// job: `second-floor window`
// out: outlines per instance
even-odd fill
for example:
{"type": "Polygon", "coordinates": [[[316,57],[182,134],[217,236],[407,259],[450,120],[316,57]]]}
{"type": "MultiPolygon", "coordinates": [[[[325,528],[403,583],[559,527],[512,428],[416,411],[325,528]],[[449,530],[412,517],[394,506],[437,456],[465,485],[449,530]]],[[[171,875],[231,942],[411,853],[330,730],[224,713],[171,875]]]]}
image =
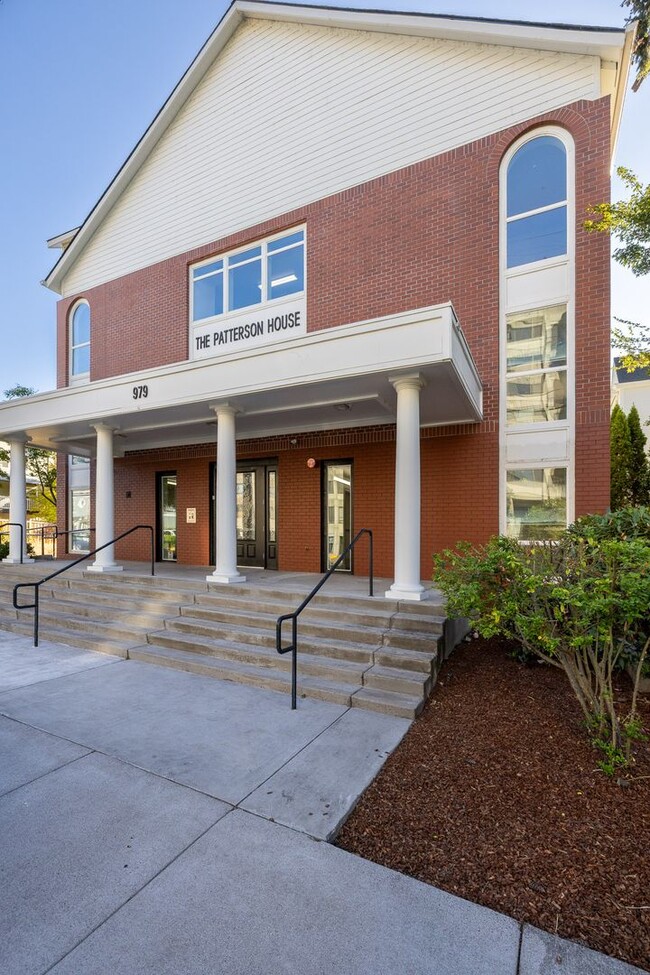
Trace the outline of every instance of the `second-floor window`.
{"type": "Polygon", "coordinates": [[[90,309],[87,301],[80,301],[73,307],[70,317],[70,382],[81,382],[88,381],[90,370],[90,309]]]}
{"type": "Polygon", "coordinates": [[[507,267],[511,268],[567,254],[567,163],[565,146],[559,138],[551,135],[542,135],[530,139],[522,144],[509,162],[507,176],[507,267]]]}
{"type": "Polygon", "coordinates": [[[190,314],[192,324],[259,305],[264,305],[275,300],[305,292],[305,230],[301,229],[264,240],[257,244],[200,263],[190,268],[191,297],[190,314]]]}

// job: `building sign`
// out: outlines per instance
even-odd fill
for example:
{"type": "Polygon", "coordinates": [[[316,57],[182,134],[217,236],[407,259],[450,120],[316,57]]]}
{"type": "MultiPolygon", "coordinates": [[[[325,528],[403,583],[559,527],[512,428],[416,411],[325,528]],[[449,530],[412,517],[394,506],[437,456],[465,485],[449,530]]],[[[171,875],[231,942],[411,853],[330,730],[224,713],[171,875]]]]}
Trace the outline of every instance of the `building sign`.
{"type": "Polygon", "coordinates": [[[239,352],[250,348],[270,346],[275,343],[307,334],[306,311],[306,301],[304,297],[270,304],[265,307],[258,306],[247,311],[221,316],[211,322],[193,326],[190,335],[190,358],[197,359],[216,357],[239,352]]]}

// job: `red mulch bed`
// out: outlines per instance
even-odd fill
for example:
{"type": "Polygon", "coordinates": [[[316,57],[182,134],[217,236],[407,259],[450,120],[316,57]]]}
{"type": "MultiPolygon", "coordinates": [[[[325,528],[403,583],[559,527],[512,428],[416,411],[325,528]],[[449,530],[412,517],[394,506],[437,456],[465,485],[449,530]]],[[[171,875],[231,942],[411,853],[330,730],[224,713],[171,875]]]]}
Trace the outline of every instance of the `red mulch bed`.
{"type": "MultiPolygon", "coordinates": [[[[623,787],[595,768],[599,756],[587,741],[576,702],[562,673],[550,667],[517,664],[497,641],[476,640],[456,648],[423,712],[364,795],[336,841],[344,849],[531,924],[650,970],[650,745],[636,747],[636,764],[623,787]]],[[[650,730],[650,695],[640,701],[646,730],[650,730]]],[[[629,686],[625,677],[618,691],[628,694],[629,686]]]]}

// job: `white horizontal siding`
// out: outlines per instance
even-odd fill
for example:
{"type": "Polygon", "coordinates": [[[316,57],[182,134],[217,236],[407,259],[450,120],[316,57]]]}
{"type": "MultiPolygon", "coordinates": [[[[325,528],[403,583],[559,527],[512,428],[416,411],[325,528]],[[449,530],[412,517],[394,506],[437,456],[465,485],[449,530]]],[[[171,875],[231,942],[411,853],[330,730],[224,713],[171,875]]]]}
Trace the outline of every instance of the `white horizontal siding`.
{"type": "Polygon", "coordinates": [[[235,34],[65,278],[63,294],[71,295],[393,170],[435,155],[574,100],[598,97],[598,58],[266,21],[248,21],[235,34]]]}

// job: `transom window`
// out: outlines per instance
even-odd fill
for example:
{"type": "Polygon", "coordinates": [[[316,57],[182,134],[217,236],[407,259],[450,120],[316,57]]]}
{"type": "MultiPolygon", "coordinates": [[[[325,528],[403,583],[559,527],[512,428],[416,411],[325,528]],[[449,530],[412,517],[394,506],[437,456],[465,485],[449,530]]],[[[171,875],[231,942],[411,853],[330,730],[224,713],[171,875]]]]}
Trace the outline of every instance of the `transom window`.
{"type": "Polygon", "coordinates": [[[566,306],[562,304],[506,316],[506,402],[507,424],[512,425],[567,420],[567,319],[566,306]]]}
{"type": "Polygon", "coordinates": [[[73,380],[83,380],[88,378],[90,370],[90,309],[87,301],[80,301],[73,309],[70,320],[70,375],[73,380]]]}
{"type": "Polygon", "coordinates": [[[264,241],[254,246],[234,252],[217,259],[212,259],[191,268],[191,321],[194,323],[303,292],[305,284],[305,233],[303,229],[264,241]]]}
{"type": "Polygon", "coordinates": [[[510,161],[507,173],[507,267],[511,268],[566,254],[567,250],[567,167],[566,148],[559,138],[545,134],[525,142],[516,152],[510,161]]]}

